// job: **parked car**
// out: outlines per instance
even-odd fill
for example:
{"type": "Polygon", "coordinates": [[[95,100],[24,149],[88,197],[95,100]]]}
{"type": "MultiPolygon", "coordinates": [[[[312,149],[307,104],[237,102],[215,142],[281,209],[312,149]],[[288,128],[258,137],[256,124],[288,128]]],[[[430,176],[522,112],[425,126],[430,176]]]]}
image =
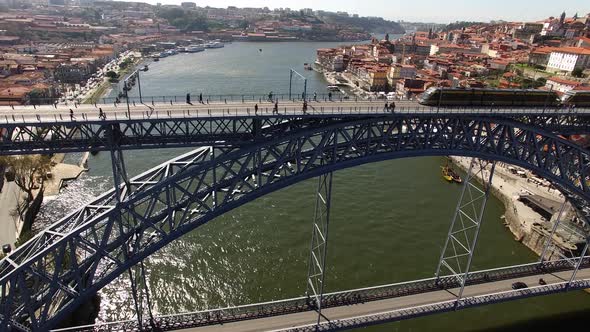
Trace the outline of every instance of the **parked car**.
{"type": "Polygon", "coordinates": [[[513,290],[528,288],[528,285],[526,283],[522,282],[514,282],[512,285],[512,289],[515,289],[513,290]]]}

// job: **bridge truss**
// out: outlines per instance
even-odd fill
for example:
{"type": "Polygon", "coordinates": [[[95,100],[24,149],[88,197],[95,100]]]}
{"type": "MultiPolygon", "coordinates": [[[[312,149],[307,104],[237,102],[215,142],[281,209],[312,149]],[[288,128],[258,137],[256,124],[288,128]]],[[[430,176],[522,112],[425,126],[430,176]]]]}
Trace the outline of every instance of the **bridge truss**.
{"type": "MultiPolygon", "coordinates": [[[[584,211],[590,200],[588,165],[590,161],[588,152],[541,128],[508,119],[448,115],[391,115],[332,118],[299,118],[290,120],[279,117],[221,120],[212,118],[208,124],[210,135],[192,135],[190,130],[175,136],[157,136],[170,139],[159,144],[152,138],[142,142],[143,132],[132,123],[91,124],[86,134],[100,130],[100,138],[82,143],[74,135],[68,144],[55,144],[53,139],[31,140],[35,148],[20,148],[21,153],[43,150],[49,152],[59,145],[59,150],[98,148],[112,151],[116,187],[48,228],[0,262],[0,331],[12,327],[22,331],[45,330],[54,326],[74,309],[107,284],[173,240],[225,213],[257,198],[306,179],[325,175],[337,170],[372,162],[405,157],[454,155],[501,161],[527,168],[553,182],[579,211],[584,211]],[[151,147],[182,146],[181,137],[196,145],[211,144],[156,167],[132,179],[127,179],[121,149],[146,144],[151,147]],[[223,134],[224,140],[210,138],[217,131],[230,129],[234,135],[223,134]],[[241,132],[235,130],[241,122],[246,128],[241,132]]],[[[324,302],[321,287],[312,292],[319,310],[324,302]]],[[[318,233],[315,238],[324,238],[317,247],[324,256],[328,234],[318,233]]],[[[150,123],[150,130],[168,131],[169,120],[159,124],[150,123]]],[[[180,126],[192,126],[191,121],[174,120],[180,126]]],[[[329,195],[326,187],[320,179],[320,191],[329,195]]],[[[16,139],[7,151],[14,152],[18,143],[16,139]]],[[[467,271],[461,281],[464,286],[470,276],[467,271]]],[[[583,263],[581,258],[574,263],[577,270],[583,263]]],[[[32,135],[44,130],[29,130],[32,135]]],[[[321,279],[326,261],[322,262],[321,279]]],[[[310,279],[319,274],[310,272],[310,279]]]]}

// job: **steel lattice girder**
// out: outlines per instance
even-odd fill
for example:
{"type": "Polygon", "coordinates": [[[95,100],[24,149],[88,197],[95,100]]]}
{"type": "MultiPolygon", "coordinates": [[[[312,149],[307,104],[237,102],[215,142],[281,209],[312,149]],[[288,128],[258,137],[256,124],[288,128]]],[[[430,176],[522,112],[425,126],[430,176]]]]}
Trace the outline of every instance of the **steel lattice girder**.
{"type": "Polygon", "coordinates": [[[257,198],[293,184],[325,173],[366,163],[406,157],[446,155],[468,156],[502,161],[527,168],[560,186],[577,207],[582,208],[590,201],[590,192],[587,186],[589,154],[585,150],[542,130],[511,121],[462,118],[438,119],[414,117],[389,120],[376,118],[289,131],[244,147],[231,149],[202,148],[153,169],[131,180],[122,200],[119,204],[112,190],[55,224],[18,249],[0,263],[0,329],[5,329],[8,323],[21,325],[34,329],[46,329],[54,325],[77,306],[126,270],[173,240],[218,216],[257,198]]]}
{"type": "MultiPolygon", "coordinates": [[[[261,135],[272,137],[276,131],[281,132],[306,129],[345,122],[352,123],[364,118],[383,118],[389,121],[403,121],[408,118],[429,119],[433,121],[448,120],[467,115],[441,109],[441,113],[389,114],[348,114],[344,115],[322,114],[311,114],[303,116],[283,115],[213,117],[191,118],[175,118],[111,121],[70,121],[50,123],[14,123],[0,124],[0,155],[8,155],[42,153],[59,153],[78,152],[91,150],[102,151],[112,150],[114,144],[119,149],[151,149],[167,147],[208,146],[240,146],[251,143],[261,135]],[[114,135],[114,143],[110,137],[114,135]]],[[[590,114],[574,115],[570,113],[554,112],[552,113],[537,113],[525,116],[521,114],[479,115],[482,119],[501,119],[502,117],[537,126],[551,132],[564,135],[586,133],[590,131],[590,114]]]]}

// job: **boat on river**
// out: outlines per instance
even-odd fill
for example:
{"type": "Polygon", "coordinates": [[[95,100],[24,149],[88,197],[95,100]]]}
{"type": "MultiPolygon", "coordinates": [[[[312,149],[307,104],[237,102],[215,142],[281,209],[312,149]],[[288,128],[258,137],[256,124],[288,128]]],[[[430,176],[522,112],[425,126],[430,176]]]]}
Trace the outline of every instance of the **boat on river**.
{"type": "Polygon", "coordinates": [[[458,173],[448,164],[446,165],[441,167],[442,169],[442,175],[444,179],[450,182],[462,183],[462,179],[458,173]]]}
{"type": "Polygon", "coordinates": [[[451,182],[453,181],[453,177],[449,174],[449,168],[445,166],[443,166],[441,167],[442,171],[442,177],[449,182],[451,182]]]}

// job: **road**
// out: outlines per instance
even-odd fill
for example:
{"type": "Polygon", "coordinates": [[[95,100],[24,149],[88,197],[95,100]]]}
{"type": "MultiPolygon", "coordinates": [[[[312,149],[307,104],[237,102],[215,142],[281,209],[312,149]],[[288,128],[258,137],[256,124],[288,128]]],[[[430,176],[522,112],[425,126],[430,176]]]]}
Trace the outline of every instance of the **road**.
{"type": "MultiPolygon", "coordinates": [[[[55,109],[52,105],[30,106],[0,107],[0,123],[45,122],[70,121],[70,110],[72,110],[73,119],[77,121],[99,121],[99,109],[104,112],[107,120],[126,120],[129,113],[131,119],[161,118],[170,117],[191,117],[246,116],[255,114],[255,105],[259,106],[258,115],[272,115],[274,104],[269,102],[256,103],[252,102],[238,102],[201,104],[197,102],[192,104],[182,103],[130,104],[128,112],[126,103],[97,105],[87,104],[81,104],[76,107],[59,105],[55,109]]],[[[445,108],[427,107],[412,101],[396,101],[396,113],[410,114],[439,113],[488,114],[508,113],[513,114],[525,114],[529,113],[540,114],[546,112],[552,114],[567,114],[568,110],[532,108],[501,109],[479,108],[445,108]]],[[[309,101],[307,114],[378,114],[391,113],[384,109],[385,100],[371,101],[360,101],[347,100],[343,101],[309,101]]],[[[303,115],[302,102],[293,102],[287,101],[278,103],[279,114],[290,115],[303,115]]],[[[575,114],[590,114],[590,109],[578,109],[575,114]]]]}
{"type": "MultiPolygon", "coordinates": [[[[322,314],[331,321],[377,314],[419,306],[453,300],[459,289],[451,289],[432,292],[353,305],[323,309],[322,314]]],[[[203,332],[207,331],[224,332],[233,332],[238,331],[242,332],[277,331],[314,324],[317,320],[317,312],[305,312],[268,318],[188,329],[182,331],[203,332]]],[[[548,274],[537,276],[526,277],[470,286],[465,287],[463,298],[491,294],[511,290],[512,283],[516,281],[523,281],[530,287],[538,286],[538,280],[542,277],[548,284],[559,283],[569,280],[571,273],[566,271],[553,274],[548,274]]],[[[578,271],[577,280],[590,279],[590,268],[578,271]]]]}

